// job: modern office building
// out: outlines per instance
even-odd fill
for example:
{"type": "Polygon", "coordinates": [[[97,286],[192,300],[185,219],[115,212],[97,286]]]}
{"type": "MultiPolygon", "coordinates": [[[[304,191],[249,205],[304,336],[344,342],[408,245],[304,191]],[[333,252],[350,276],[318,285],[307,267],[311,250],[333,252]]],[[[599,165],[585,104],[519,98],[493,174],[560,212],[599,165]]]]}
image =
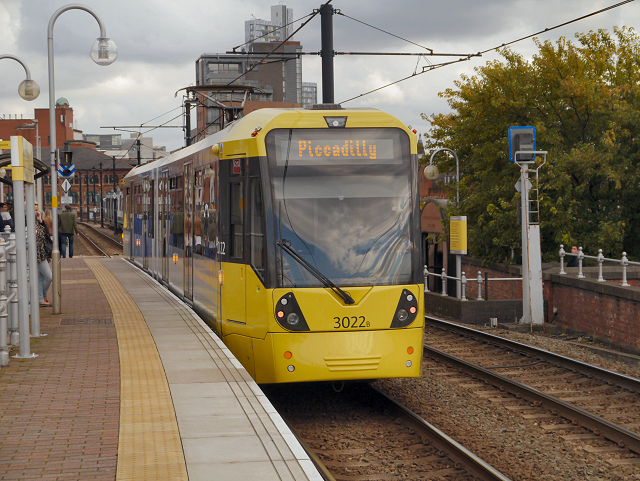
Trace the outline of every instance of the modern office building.
{"type": "Polygon", "coordinates": [[[317,92],[318,90],[317,83],[303,82],[302,85],[302,94],[301,105],[306,108],[308,108],[312,105],[318,103],[317,98],[317,92]]]}
{"type": "Polygon", "coordinates": [[[285,40],[293,31],[291,24],[293,21],[293,9],[287,9],[285,5],[277,5],[271,7],[271,21],[254,18],[245,22],[245,41],[247,44],[256,42],[259,43],[280,42],[285,40]]]}
{"type": "MultiPolygon", "coordinates": [[[[286,25],[293,21],[293,11],[284,5],[278,5],[271,8],[271,21],[256,19],[245,22],[245,38],[248,44],[235,54],[203,54],[196,62],[196,86],[201,88],[211,86],[211,90],[204,89],[195,94],[199,101],[197,113],[197,128],[191,132],[194,140],[199,140],[220,130],[222,124],[221,103],[228,107],[241,107],[244,101],[251,101],[255,110],[257,102],[272,102],[269,106],[290,107],[298,107],[303,104],[302,61],[298,54],[302,52],[301,43],[290,40],[282,43],[291,33],[292,29],[286,25]],[[248,87],[252,89],[250,97],[245,94],[246,89],[240,87],[248,87]]],[[[246,103],[244,113],[248,112],[246,103]]]]}

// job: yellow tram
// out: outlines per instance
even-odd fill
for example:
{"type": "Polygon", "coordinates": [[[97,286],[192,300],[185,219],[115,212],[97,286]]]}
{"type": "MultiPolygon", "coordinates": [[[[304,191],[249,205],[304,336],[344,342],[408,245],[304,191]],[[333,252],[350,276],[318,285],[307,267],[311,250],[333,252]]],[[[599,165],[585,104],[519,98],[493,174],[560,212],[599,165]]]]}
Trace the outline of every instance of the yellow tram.
{"type": "Polygon", "coordinates": [[[420,376],[424,325],[423,284],[421,265],[416,138],[397,118],[374,109],[325,108],[319,109],[262,109],[250,113],[214,135],[162,159],[135,168],[125,177],[123,233],[125,255],[185,300],[210,325],[258,383],[354,380],[420,376]]]}

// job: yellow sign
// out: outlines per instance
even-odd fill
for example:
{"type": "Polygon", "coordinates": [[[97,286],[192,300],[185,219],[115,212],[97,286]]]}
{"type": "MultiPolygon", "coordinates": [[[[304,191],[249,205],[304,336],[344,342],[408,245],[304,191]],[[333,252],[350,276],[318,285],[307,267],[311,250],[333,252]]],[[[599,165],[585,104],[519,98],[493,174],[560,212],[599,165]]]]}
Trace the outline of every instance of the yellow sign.
{"type": "Polygon", "coordinates": [[[450,252],[453,254],[466,255],[468,251],[467,250],[467,216],[452,216],[450,219],[450,252]]]}
{"type": "Polygon", "coordinates": [[[0,140],[0,150],[10,149],[11,147],[11,142],[9,141],[4,141],[0,140]]]}
{"type": "Polygon", "coordinates": [[[12,177],[12,181],[23,181],[29,183],[34,183],[33,147],[28,141],[21,136],[11,136],[11,155],[12,177]]]}

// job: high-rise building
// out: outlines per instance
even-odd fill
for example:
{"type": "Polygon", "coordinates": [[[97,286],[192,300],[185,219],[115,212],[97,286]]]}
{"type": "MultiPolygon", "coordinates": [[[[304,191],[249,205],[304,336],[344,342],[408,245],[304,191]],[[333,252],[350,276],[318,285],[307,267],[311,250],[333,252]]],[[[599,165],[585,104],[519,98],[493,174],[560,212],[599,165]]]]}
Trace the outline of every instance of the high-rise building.
{"type": "Polygon", "coordinates": [[[303,82],[302,85],[302,94],[301,105],[306,108],[308,108],[312,105],[317,103],[317,83],[303,82]]]}
{"type": "Polygon", "coordinates": [[[293,22],[293,9],[287,9],[285,5],[277,5],[271,7],[271,21],[254,18],[245,22],[245,43],[259,43],[280,42],[285,40],[293,31],[290,24],[293,22]]]}
{"type": "MultiPolygon", "coordinates": [[[[213,89],[201,91],[197,95],[201,104],[198,108],[197,117],[197,131],[191,136],[198,140],[221,129],[221,103],[227,106],[239,107],[247,98],[243,89],[238,88],[234,89],[234,85],[252,87],[251,102],[270,102],[279,104],[268,106],[299,107],[303,104],[302,61],[298,54],[303,51],[300,43],[290,40],[282,43],[292,32],[291,26],[286,26],[293,21],[293,9],[287,9],[285,5],[276,5],[271,8],[271,21],[255,19],[245,22],[245,38],[248,44],[239,54],[203,54],[196,62],[196,86],[201,87],[211,85],[213,89]],[[268,59],[264,60],[269,53],[268,59]]],[[[245,113],[248,111],[245,103],[245,113]]],[[[254,104],[253,108],[259,108],[254,104]]]]}

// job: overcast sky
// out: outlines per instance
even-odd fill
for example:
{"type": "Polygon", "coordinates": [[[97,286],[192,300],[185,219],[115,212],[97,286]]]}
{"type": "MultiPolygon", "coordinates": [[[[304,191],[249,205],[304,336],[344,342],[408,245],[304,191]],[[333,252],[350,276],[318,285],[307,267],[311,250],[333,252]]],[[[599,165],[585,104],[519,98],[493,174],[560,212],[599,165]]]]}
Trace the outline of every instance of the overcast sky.
{"type": "MultiPolygon", "coordinates": [[[[144,0],[80,1],[98,13],[119,50],[118,61],[107,67],[97,66],[89,58],[89,50],[99,33],[98,23],[88,13],[78,10],[67,11],[57,19],[54,30],[55,68],[55,98],[66,97],[73,109],[77,128],[87,134],[107,134],[115,131],[101,127],[145,124],[154,127],[180,114],[181,96],[173,97],[177,90],[195,84],[195,61],[204,53],[223,53],[244,43],[244,21],[253,18],[270,20],[270,7],[278,1],[144,0]]],[[[345,15],[334,15],[334,50],[341,52],[421,52],[422,48],[356,22],[351,17],[440,53],[467,54],[485,50],[616,4],[620,0],[437,0],[335,0],[331,3],[345,15]]],[[[32,102],[23,101],[16,91],[25,74],[22,65],[12,60],[0,59],[0,117],[20,115],[33,119],[33,108],[48,108],[47,26],[56,9],[73,2],[52,0],[0,0],[0,54],[12,54],[24,60],[41,89],[40,97],[32,102]]],[[[438,95],[464,73],[473,74],[473,68],[499,57],[494,52],[482,57],[429,72],[344,104],[345,107],[376,107],[393,114],[422,133],[426,132],[427,124],[419,115],[448,111],[448,105],[438,95]]],[[[408,76],[427,65],[425,58],[388,56],[380,57],[337,56],[334,60],[336,102],[341,102],[408,76]]],[[[614,26],[638,27],[640,23],[640,2],[633,2],[539,36],[541,40],[555,40],[562,36],[573,40],[576,33],[603,28],[612,31],[614,26]]],[[[320,20],[318,15],[292,39],[302,42],[304,52],[317,52],[321,49],[320,20]]],[[[183,146],[184,134],[180,128],[155,130],[145,135],[153,137],[155,144],[174,150],[183,146]]],[[[303,81],[321,83],[321,59],[315,56],[303,56],[303,81]]],[[[293,9],[294,19],[301,19],[321,6],[321,1],[291,0],[283,3],[293,9]]],[[[530,38],[512,46],[513,51],[529,56],[537,50],[530,38]]],[[[429,62],[438,63],[447,58],[431,57],[429,62]]],[[[169,125],[182,126],[180,117],[169,125]]],[[[127,139],[129,132],[120,132],[127,139]]]]}

